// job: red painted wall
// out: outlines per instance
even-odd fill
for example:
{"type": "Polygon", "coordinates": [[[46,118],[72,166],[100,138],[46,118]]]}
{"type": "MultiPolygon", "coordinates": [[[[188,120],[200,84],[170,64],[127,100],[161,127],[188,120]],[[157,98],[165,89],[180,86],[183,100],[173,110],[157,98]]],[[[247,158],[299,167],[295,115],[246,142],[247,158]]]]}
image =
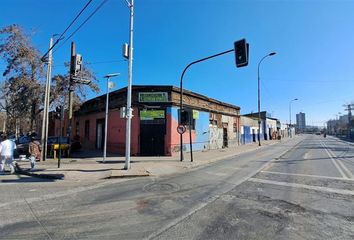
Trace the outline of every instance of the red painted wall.
{"type": "MultiPolygon", "coordinates": [[[[126,118],[120,118],[120,114],[119,110],[115,109],[109,111],[108,120],[107,143],[107,152],[116,153],[120,154],[125,155],[125,148],[126,126],[126,118]]],[[[105,115],[104,111],[99,113],[89,114],[84,116],[76,117],[73,122],[74,131],[73,132],[75,135],[76,131],[76,123],[79,122],[79,133],[83,149],[90,150],[96,150],[96,135],[97,127],[96,123],[98,119],[103,119],[104,121],[105,115]],[[85,123],[86,119],[90,121],[89,129],[89,138],[85,138],[85,123]]],[[[138,155],[139,151],[139,133],[140,123],[137,112],[138,111],[135,107],[132,115],[137,114],[132,118],[131,137],[131,155],[138,155]]]]}

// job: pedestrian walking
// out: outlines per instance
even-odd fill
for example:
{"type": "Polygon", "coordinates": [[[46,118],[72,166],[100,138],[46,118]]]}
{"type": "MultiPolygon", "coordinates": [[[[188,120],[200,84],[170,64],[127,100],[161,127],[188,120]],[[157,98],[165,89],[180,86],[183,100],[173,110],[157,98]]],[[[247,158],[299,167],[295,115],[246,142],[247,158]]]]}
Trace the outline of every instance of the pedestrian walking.
{"type": "Polygon", "coordinates": [[[2,137],[2,141],[0,144],[0,174],[4,174],[5,166],[5,164],[9,165],[11,174],[13,174],[15,171],[15,167],[13,161],[14,150],[16,149],[16,145],[15,142],[9,139],[8,139],[6,134],[5,133],[2,137]]]}
{"type": "Polygon", "coordinates": [[[31,167],[32,170],[35,166],[36,159],[41,160],[41,155],[42,157],[41,150],[40,142],[36,140],[34,136],[31,136],[31,142],[29,144],[29,150],[30,158],[29,156],[31,167]]]}

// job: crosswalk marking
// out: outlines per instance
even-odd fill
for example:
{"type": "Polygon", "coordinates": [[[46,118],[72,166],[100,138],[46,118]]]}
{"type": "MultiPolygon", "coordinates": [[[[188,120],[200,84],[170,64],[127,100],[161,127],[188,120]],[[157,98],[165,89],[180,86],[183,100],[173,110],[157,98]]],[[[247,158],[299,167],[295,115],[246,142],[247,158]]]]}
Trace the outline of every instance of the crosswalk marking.
{"type": "Polygon", "coordinates": [[[285,182],[281,182],[277,181],[269,180],[254,178],[250,178],[248,181],[252,182],[269,184],[273,185],[284,186],[289,187],[306,189],[311,190],[319,191],[323,192],[340,194],[345,195],[350,195],[354,196],[354,191],[351,190],[339,189],[325,187],[315,186],[303,184],[293,183],[285,182]]]}

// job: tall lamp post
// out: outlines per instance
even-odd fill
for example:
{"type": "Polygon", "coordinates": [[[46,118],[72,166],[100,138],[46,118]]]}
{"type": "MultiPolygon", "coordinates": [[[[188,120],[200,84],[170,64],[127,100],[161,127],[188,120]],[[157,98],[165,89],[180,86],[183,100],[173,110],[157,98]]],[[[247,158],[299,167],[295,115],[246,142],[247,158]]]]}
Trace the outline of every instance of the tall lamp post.
{"type": "Polygon", "coordinates": [[[105,76],[104,76],[107,80],[107,84],[106,101],[105,118],[105,130],[104,141],[104,145],[103,162],[107,161],[106,160],[107,144],[107,139],[108,121],[108,117],[109,99],[109,91],[111,87],[110,86],[109,82],[110,78],[116,77],[117,76],[121,74],[119,73],[111,73],[113,74],[109,74],[105,76]]]}
{"type": "Polygon", "coordinates": [[[292,99],[289,103],[289,133],[290,137],[292,137],[291,128],[291,104],[293,101],[297,101],[299,99],[296,98],[294,99],[292,99]]]}
{"type": "Polygon", "coordinates": [[[132,111],[131,104],[132,98],[132,78],[133,70],[132,72],[133,62],[133,42],[134,10],[134,0],[126,0],[128,6],[130,10],[130,18],[129,39],[129,44],[128,65],[128,79],[127,92],[126,125],[126,141],[125,158],[125,162],[124,169],[126,170],[130,169],[130,158],[131,150],[130,152],[131,142],[131,125],[132,111]]]}
{"type": "Polygon", "coordinates": [[[260,96],[260,65],[265,58],[272,56],[276,54],[276,52],[272,52],[268,54],[261,59],[258,64],[258,136],[259,146],[261,146],[260,135],[260,126],[261,122],[260,105],[260,101],[261,103],[260,96]]]}

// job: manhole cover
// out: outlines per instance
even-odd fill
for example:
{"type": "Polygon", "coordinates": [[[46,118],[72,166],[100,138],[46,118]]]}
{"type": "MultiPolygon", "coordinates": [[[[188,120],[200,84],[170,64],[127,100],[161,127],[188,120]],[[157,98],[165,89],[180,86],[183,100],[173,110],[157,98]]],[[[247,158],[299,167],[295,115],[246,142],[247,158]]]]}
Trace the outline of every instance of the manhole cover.
{"type": "Polygon", "coordinates": [[[153,183],[151,184],[145,185],[143,189],[148,192],[171,192],[178,191],[180,188],[178,184],[172,183],[153,183]]]}

